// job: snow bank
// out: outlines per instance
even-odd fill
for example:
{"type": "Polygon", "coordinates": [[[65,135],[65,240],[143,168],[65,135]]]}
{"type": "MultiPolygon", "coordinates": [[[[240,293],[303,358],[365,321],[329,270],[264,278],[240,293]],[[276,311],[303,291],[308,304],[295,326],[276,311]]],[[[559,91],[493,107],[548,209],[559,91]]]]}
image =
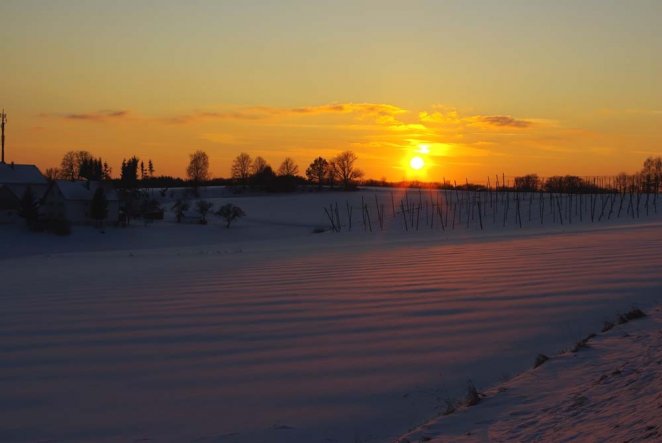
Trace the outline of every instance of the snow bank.
{"type": "Polygon", "coordinates": [[[589,346],[575,353],[569,352],[558,355],[539,367],[524,373],[487,391],[486,396],[478,405],[458,410],[454,414],[436,419],[399,439],[402,443],[424,441],[432,443],[490,441],[660,441],[662,435],[662,309],[658,307],[650,311],[648,317],[621,325],[590,340],[589,346]]]}

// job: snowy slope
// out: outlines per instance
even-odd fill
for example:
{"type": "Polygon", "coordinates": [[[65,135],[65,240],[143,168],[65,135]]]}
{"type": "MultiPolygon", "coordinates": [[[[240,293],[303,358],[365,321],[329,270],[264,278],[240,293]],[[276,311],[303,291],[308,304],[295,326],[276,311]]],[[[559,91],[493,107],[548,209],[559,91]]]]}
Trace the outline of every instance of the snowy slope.
{"type": "Polygon", "coordinates": [[[400,438],[400,442],[428,441],[432,443],[492,441],[496,442],[515,441],[660,441],[662,436],[662,311],[659,307],[650,311],[647,318],[630,322],[597,336],[589,342],[589,347],[575,353],[569,352],[556,356],[541,366],[487,391],[486,396],[478,405],[458,410],[454,414],[439,418],[400,438]]]}

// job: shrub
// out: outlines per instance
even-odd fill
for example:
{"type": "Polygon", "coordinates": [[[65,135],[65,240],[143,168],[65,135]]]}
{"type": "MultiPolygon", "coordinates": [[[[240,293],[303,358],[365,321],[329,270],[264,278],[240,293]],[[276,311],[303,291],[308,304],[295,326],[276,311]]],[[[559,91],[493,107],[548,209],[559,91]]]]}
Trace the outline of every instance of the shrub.
{"type": "Polygon", "coordinates": [[[467,386],[467,393],[465,399],[465,406],[473,406],[479,403],[481,399],[479,394],[475,386],[471,380],[469,380],[467,386]]]}
{"type": "Polygon", "coordinates": [[[602,333],[606,332],[610,330],[614,327],[614,323],[613,322],[605,321],[601,330],[602,333]]]}
{"type": "Polygon", "coordinates": [[[536,368],[540,366],[550,359],[549,358],[549,357],[543,354],[538,354],[535,359],[533,368],[536,368]]]}
{"type": "Polygon", "coordinates": [[[633,309],[619,316],[617,323],[620,324],[624,324],[632,320],[643,318],[647,315],[644,312],[638,308],[633,308],[633,309]]]}
{"type": "Polygon", "coordinates": [[[229,228],[232,222],[237,219],[245,216],[245,212],[240,208],[230,203],[228,203],[220,208],[216,213],[218,215],[224,219],[226,223],[226,228],[229,228]]]}
{"type": "Polygon", "coordinates": [[[205,200],[199,200],[196,204],[196,208],[201,217],[200,223],[203,224],[207,224],[206,216],[213,206],[213,203],[210,202],[205,200]]]}

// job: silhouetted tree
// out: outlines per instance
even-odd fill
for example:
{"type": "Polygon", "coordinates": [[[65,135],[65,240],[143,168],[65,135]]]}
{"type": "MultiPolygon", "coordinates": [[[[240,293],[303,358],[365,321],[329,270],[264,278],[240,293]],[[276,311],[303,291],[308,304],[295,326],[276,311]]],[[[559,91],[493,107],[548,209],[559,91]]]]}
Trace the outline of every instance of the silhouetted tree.
{"type": "Polygon", "coordinates": [[[102,225],[108,214],[108,202],[103,188],[100,185],[95,191],[90,206],[90,217],[94,220],[100,225],[102,225]]]}
{"type": "Polygon", "coordinates": [[[73,151],[68,151],[63,157],[60,167],[60,173],[62,178],[68,180],[76,180],[78,177],[78,161],[76,153],[73,151]]]}
{"type": "Polygon", "coordinates": [[[344,151],[333,159],[332,166],[336,177],[342,184],[344,189],[348,190],[355,186],[355,181],[363,176],[363,172],[353,166],[358,158],[352,151],[344,151]]]}
{"type": "Polygon", "coordinates": [[[122,164],[121,173],[121,179],[122,185],[126,188],[135,188],[138,178],[138,171],[139,159],[135,156],[133,156],[127,160],[123,160],[122,164]]]}
{"type": "Polygon", "coordinates": [[[79,170],[79,178],[90,180],[98,181],[103,179],[103,166],[101,158],[95,159],[91,157],[83,157],[80,159],[79,170]]]}
{"type": "Polygon", "coordinates": [[[251,158],[247,153],[241,153],[234,159],[231,168],[231,177],[236,180],[245,185],[247,183],[250,176],[252,163],[251,158]]]}
{"type": "Polygon", "coordinates": [[[296,176],[298,173],[298,167],[292,158],[286,157],[279,167],[278,172],[278,176],[296,176]]]}
{"type": "Polygon", "coordinates": [[[207,155],[204,151],[198,150],[190,155],[190,161],[187,170],[187,175],[191,182],[196,193],[199,185],[209,180],[209,159],[207,155]]]}
{"type": "Polygon", "coordinates": [[[554,176],[550,177],[545,181],[544,188],[547,192],[566,193],[574,193],[594,191],[598,188],[597,187],[577,176],[565,175],[567,176],[554,176]]]}
{"type": "Polygon", "coordinates": [[[140,161],[140,172],[141,180],[143,180],[146,178],[147,174],[145,166],[143,161],[140,161]]]}
{"type": "Polygon", "coordinates": [[[515,187],[518,191],[527,192],[532,192],[537,191],[540,185],[540,180],[537,174],[529,174],[524,176],[519,177],[515,177],[515,187]]]}
{"type": "Polygon", "coordinates": [[[328,167],[326,179],[328,184],[331,188],[333,188],[338,180],[338,177],[336,163],[335,158],[334,158],[328,161],[328,167]]]}
{"type": "Polygon", "coordinates": [[[230,203],[228,203],[220,208],[216,213],[218,215],[224,219],[226,223],[226,228],[229,228],[232,222],[237,219],[245,216],[245,212],[240,208],[230,203]]]}
{"type": "Polygon", "coordinates": [[[306,171],[306,175],[309,181],[318,185],[318,189],[322,189],[321,188],[324,182],[327,177],[329,168],[329,164],[327,160],[320,156],[313,161],[309,166],[306,171]]]}
{"type": "Polygon", "coordinates": [[[45,170],[45,174],[44,174],[48,181],[54,181],[60,178],[61,174],[60,175],[60,170],[57,168],[48,168],[45,170]]]}
{"type": "Polygon", "coordinates": [[[254,174],[250,177],[251,185],[264,190],[270,190],[277,175],[272,170],[271,166],[267,165],[258,173],[254,174]]]}
{"type": "Polygon", "coordinates": [[[196,206],[197,210],[201,217],[201,223],[203,224],[207,224],[206,216],[213,206],[213,203],[210,202],[205,200],[201,200],[197,201],[196,206]]]}
{"type": "Polygon", "coordinates": [[[111,180],[112,178],[112,168],[107,164],[109,163],[105,162],[103,164],[103,172],[102,170],[103,176],[103,180],[111,180]]]}
{"type": "Polygon", "coordinates": [[[155,171],[152,160],[150,158],[148,161],[148,170],[149,178],[153,178],[154,176],[155,171]]]}
{"type": "Polygon", "coordinates": [[[76,180],[83,178],[90,180],[96,178],[96,173],[100,168],[100,164],[97,169],[97,162],[88,151],[68,151],[63,157],[60,167],[60,177],[67,180],[76,180]]]}
{"type": "Polygon", "coordinates": [[[646,192],[653,192],[659,189],[662,182],[662,157],[649,157],[644,162],[641,174],[644,190],[646,192]]]}
{"type": "Polygon", "coordinates": [[[622,193],[629,191],[633,182],[634,182],[634,177],[630,176],[624,172],[620,172],[615,178],[615,186],[618,191],[622,193]]]}
{"type": "Polygon", "coordinates": [[[259,156],[252,161],[251,168],[251,174],[254,176],[259,174],[263,172],[269,165],[265,159],[259,156]]]}

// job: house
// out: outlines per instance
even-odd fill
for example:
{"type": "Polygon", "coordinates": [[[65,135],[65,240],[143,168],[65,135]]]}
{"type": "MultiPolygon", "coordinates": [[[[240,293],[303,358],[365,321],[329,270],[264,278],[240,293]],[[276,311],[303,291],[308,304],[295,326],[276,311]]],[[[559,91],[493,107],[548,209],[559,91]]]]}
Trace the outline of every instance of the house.
{"type": "Polygon", "coordinates": [[[94,181],[78,181],[56,180],[51,183],[42,200],[40,211],[42,217],[51,220],[65,220],[75,224],[85,224],[94,222],[90,214],[91,203],[94,195],[99,187],[103,188],[107,202],[107,216],[105,222],[116,223],[119,218],[119,211],[120,203],[118,194],[109,183],[94,181]]]}
{"type": "Polygon", "coordinates": [[[13,222],[19,219],[20,202],[29,186],[36,202],[41,199],[48,187],[48,182],[35,165],[10,163],[10,164],[0,162],[0,223],[4,223],[13,222]]]}

